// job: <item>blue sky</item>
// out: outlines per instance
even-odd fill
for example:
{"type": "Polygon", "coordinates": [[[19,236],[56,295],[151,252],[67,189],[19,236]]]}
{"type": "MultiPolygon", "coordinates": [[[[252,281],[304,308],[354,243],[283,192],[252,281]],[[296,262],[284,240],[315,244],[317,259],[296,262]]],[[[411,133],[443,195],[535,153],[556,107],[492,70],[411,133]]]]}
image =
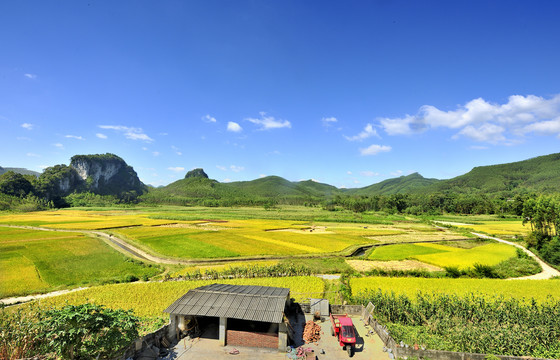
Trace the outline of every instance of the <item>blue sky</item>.
{"type": "Polygon", "coordinates": [[[192,168],[203,167],[210,177],[222,181],[252,180],[265,175],[278,175],[293,181],[313,179],[340,187],[362,187],[393,177],[418,172],[427,177],[445,179],[468,172],[474,166],[510,162],[560,151],[560,33],[558,1],[261,1],[12,1],[0,1],[0,167],[23,167],[38,171],[47,166],[68,163],[73,155],[113,152],[123,158],[147,184],[164,185],[181,178],[192,168]]]}

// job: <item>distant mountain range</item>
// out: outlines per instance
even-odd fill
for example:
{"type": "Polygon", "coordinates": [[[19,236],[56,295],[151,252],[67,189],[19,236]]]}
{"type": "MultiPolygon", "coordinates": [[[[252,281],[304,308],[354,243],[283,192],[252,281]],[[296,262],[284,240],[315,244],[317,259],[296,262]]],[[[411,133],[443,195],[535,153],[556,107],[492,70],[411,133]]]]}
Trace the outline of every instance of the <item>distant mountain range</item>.
{"type": "MultiPolygon", "coordinates": [[[[340,189],[328,184],[319,183],[312,180],[293,182],[277,176],[269,176],[249,181],[242,181],[227,183],[221,183],[208,177],[201,168],[192,170],[182,179],[163,187],[153,188],[146,188],[140,183],[132,167],[127,166],[123,160],[112,154],[98,155],[78,155],[72,158],[72,165],[84,179],[88,178],[95,192],[103,194],[134,190],[140,193],[145,189],[149,191],[147,195],[150,199],[167,198],[203,199],[278,198],[327,198],[339,195],[352,195],[367,196],[401,194],[427,194],[439,192],[469,193],[474,194],[503,195],[508,196],[518,193],[528,192],[547,193],[560,193],[560,153],[556,153],[507,164],[476,167],[466,174],[447,180],[425,178],[417,173],[390,179],[363,188],[347,189],[340,189]],[[119,188],[112,189],[116,186],[104,178],[122,172],[119,182],[119,188]]],[[[0,174],[10,170],[37,176],[41,174],[24,169],[12,168],[0,168],[0,174]]],[[[73,191],[67,188],[66,193],[73,191]]]]}
{"type": "Polygon", "coordinates": [[[23,168],[16,168],[8,167],[6,168],[0,167],[0,175],[1,175],[9,171],[14,171],[12,172],[18,173],[24,175],[32,175],[38,177],[39,177],[41,173],[23,168]]]}
{"type": "Polygon", "coordinates": [[[425,178],[417,173],[390,179],[363,188],[347,189],[340,189],[330,185],[316,182],[311,180],[295,182],[291,182],[278,176],[270,176],[249,181],[243,181],[227,183],[220,183],[215,180],[193,177],[177,181],[156,190],[162,195],[172,196],[221,198],[231,196],[243,197],[248,196],[271,197],[330,197],[336,195],[359,195],[366,196],[400,194],[426,194],[438,192],[474,193],[497,194],[512,194],[526,192],[560,193],[560,153],[557,153],[512,163],[478,167],[465,174],[451,179],[441,180],[430,178],[425,178]]]}

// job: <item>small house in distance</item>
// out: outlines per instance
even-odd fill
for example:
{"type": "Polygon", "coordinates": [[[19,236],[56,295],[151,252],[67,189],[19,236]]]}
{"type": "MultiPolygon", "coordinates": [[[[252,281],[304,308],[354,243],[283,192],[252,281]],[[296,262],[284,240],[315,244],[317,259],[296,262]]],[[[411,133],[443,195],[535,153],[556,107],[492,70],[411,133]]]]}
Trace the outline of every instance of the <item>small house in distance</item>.
{"type": "Polygon", "coordinates": [[[181,331],[186,331],[195,324],[200,324],[202,332],[209,329],[217,328],[217,339],[222,346],[229,345],[274,348],[285,352],[288,337],[287,326],[284,321],[284,311],[289,302],[289,289],[274,287],[242,285],[213,284],[190,290],[166,309],[165,312],[170,314],[169,336],[175,337],[179,335],[181,331]]]}

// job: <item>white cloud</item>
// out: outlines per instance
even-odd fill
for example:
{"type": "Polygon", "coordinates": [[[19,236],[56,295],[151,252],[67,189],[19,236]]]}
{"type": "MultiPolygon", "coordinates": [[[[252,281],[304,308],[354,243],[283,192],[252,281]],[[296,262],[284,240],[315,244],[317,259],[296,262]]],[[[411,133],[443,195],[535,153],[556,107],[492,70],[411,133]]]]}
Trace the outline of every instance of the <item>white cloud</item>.
{"type": "Polygon", "coordinates": [[[252,123],[260,126],[260,130],[266,130],[282,128],[291,128],[291,123],[286,120],[277,120],[271,116],[266,116],[266,112],[260,112],[261,117],[260,119],[252,118],[245,119],[252,123]]]}
{"type": "Polygon", "coordinates": [[[370,177],[378,176],[381,175],[377,172],[369,171],[361,171],[360,174],[361,176],[370,177]]]}
{"type": "Polygon", "coordinates": [[[230,168],[233,172],[240,172],[244,170],[244,167],[241,166],[231,165],[230,168]]]}
{"type": "Polygon", "coordinates": [[[183,167],[168,167],[167,169],[174,172],[182,172],[186,169],[183,167]]]}
{"type": "Polygon", "coordinates": [[[536,133],[548,135],[555,134],[560,134],[560,116],[553,120],[544,121],[538,122],[533,123],[524,127],[522,131],[524,133],[534,132],[536,133]]]}
{"type": "Polygon", "coordinates": [[[52,145],[60,149],[64,149],[64,145],[60,143],[56,143],[52,145]]]}
{"type": "Polygon", "coordinates": [[[362,155],[375,155],[381,152],[388,152],[392,150],[391,146],[372,144],[374,145],[368,146],[370,147],[360,149],[361,156],[362,155]]]}
{"type": "Polygon", "coordinates": [[[417,120],[414,116],[407,115],[402,118],[380,118],[379,121],[381,125],[384,129],[387,134],[392,135],[398,135],[409,134],[413,133],[412,127],[413,128],[412,124],[417,120]]]}
{"type": "Polygon", "coordinates": [[[480,98],[474,99],[463,105],[459,105],[455,110],[444,111],[430,105],[425,105],[421,107],[416,115],[407,115],[395,118],[378,118],[379,123],[389,135],[411,134],[429,129],[438,128],[459,129],[455,136],[465,136],[477,141],[493,143],[511,144],[515,142],[505,137],[508,133],[521,136],[531,132],[548,135],[560,134],[560,112],[560,93],[548,99],[533,95],[513,95],[509,97],[507,102],[503,104],[492,103],[480,98]]]}
{"type": "Polygon", "coordinates": [[[154,140],[147,135],[143,133],[127,132],[129,133],[125,133],[125,137],[128,139],[135,140],[142,140],[147,142],[151,142],[154,140]]]}
{"type": "Polygon", "coordinates": [[[367,124],[362,132],[361,131],[358,135],[352,136],[344,136],[347,140],[352,141],[361,141],[370,137],[374,136],[379,137],[379,136],[376,131],[371,124],[367,124]]]}
{"type": "Polygon", "coordinates": [[[29,79],[32,79],[33,80],[37,78],[37,75],[36,74],[26,73],[25,72],[24,77],[25,77],[29,79]]]}
{"type": "Polygon", "coordinates": [[[403,172],[402,170],[397,170],[393,172],[390,172],[390,175],[395,176],[400,176],[404,173],[403,172]]]}
{"type": "Polygon", "coordinates": [[[471,146],[468,148],[475,150],[485,150],[490,148],[486,146],[474,145],[472,146],[471,146]]]}
{"type": "Polygon", "coordinates": [[[157,151],[155,151],[151,153],[154,155],[152,156],[156,157],[161,155],[161,153],[157,151]]]}
{"type": "Polygon", "coordinates": [[[100,125],[97,127],[104,129],[114,130],[123,133],[126,138],[133,140],[140,140],[148,142],[152,142],[154,140],[147,135],[146,135],[141,128],[137,128],[124,126],[120,125],[100,125]]]}
{"type": "Polygon", "coordinates": [[[182,156],[182,151],[181,153],[180,149],[175,146],[172,145],[171,148],[175,151],[176,155],[181,156],[182,156]]]}
{"type": "Polygon", "coordinates": [[[28,152],[26,155],[26,156],[31,157],[42,157],[39,155],[34,153],[28,152]]]}
{"type": "Polygon", "coordinates": [[[481,142],[487,142],[492,144],[496,144],[507,140],[503,134],[506,128],[490,123],[485,123],[477,127],[471,125],[467,126],[461,130],[458,134],[453,137],[456,138],[460,135],[463,135],[476,141],[481,142]]]}
{"type": "Polygon", "coordinates": [[[202,118],[202,119],[207,122],[211,123],[215,123],[217,122],[216,118],[212,117],[212,116],[208,114],[206,115],[202,118]]]}
{"type": "Polygon", "coordinates": [[[65,135],[65,138],[71,138],[79,140],[85,140],[82,136],[70,135],[65,135]]]}
{"type": "Polygon", "coordinates": [[[32,130],[34,127],[34,125],[29,123],[23,123],[22,125],[21,123],[21,127],[25,128],[23,129],[32,130]]]}
{"type": "Polygon", "coordinates": [[[338,121],[335,117],[325,117],[321,119],[322,125],[326,127],[330,127],[331,126],[338,121]]]}
{"type": "Polygon", "coordinates": [[[222,182],[227,183],[233,181],[231,179],[227,178],[226,178],[222,180],[222,182]]]}
{"type": "Polygon", "coordinates": [[[235,122],[229,121],[227,125],[227,131],[234,132],[240,132],[242,131],[242,127],[237,123],[235,122]]]}
{"type": "Polygon", "coordinates": [[[217,168],[223,171],[227,171],[227,168],[224,166],[216,165],[216,169],[217,168]]]}
{"type": "Polygon", "coordinates": [[[350,171],[347,171],[348,176],[349,175],[350,175],[354,174],[350,171]]]}
{"type": "Polygon", "coordinates": [[[259,178],[263,178],[267,176],[268,175],[262,174],[261,175],[260,173],[259,178]]]}
{"type": "Polygon", "coordinates": [[[107,136],[101,133],[96,133],[96,137],[102,139],[107,139],[107,136]]]}
{"type": "Polygon", "coordinates": [[[31,141],[31,138],[25,137],[16,137],[17,140],[22,141],[31,141]]]}

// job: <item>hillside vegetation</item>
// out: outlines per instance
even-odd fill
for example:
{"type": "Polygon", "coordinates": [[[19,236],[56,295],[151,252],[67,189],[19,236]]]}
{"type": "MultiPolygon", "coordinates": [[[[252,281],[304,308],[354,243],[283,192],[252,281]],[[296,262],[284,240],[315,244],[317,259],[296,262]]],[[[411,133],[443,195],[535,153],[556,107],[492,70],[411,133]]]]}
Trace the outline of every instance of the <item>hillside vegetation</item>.
{"type": "Polygon", "coordinates": [[[363,188],[355,189],[349,189],[345,191],[346,194],[357,195],[387,195],[403,193],[413,193],[422,191],[432,185],[443,181],[437,179],[425,178],[417,172],[406,176],[401,176],[397,178],[389,179],[383,181],[363,188]]]}
{"type": "Polygon", "coordinates": [[[142,202],[149,204],[220,206],[263,206],[270,208],[280,204],[321,206],[331,211],[341,207],[357,212],[372,211],[383,211],[415,214],[436,213],[485,214],[503,213],[520,215],[524,200],[542,194],[560,194],[560,152],[513,163],[476,167],[468,173],[448,180],[425,178],[417,173],[390,179],[358,189],[340,189],[328,184],[319,183],[312,180],[293,182],[277,176],[269,176],[249,181],[222,183],[209,178],[202,168],[188,171],[185,178],[159,188],[148,187],[141,183],[132,167],[114,154],[94,155],[77,155],[72,158],[70,165],[58,165],[48,168],[38,177],[8,171],[0,177],[0,209],[36,210],[69,206],[98,206],[142,202]]]}

